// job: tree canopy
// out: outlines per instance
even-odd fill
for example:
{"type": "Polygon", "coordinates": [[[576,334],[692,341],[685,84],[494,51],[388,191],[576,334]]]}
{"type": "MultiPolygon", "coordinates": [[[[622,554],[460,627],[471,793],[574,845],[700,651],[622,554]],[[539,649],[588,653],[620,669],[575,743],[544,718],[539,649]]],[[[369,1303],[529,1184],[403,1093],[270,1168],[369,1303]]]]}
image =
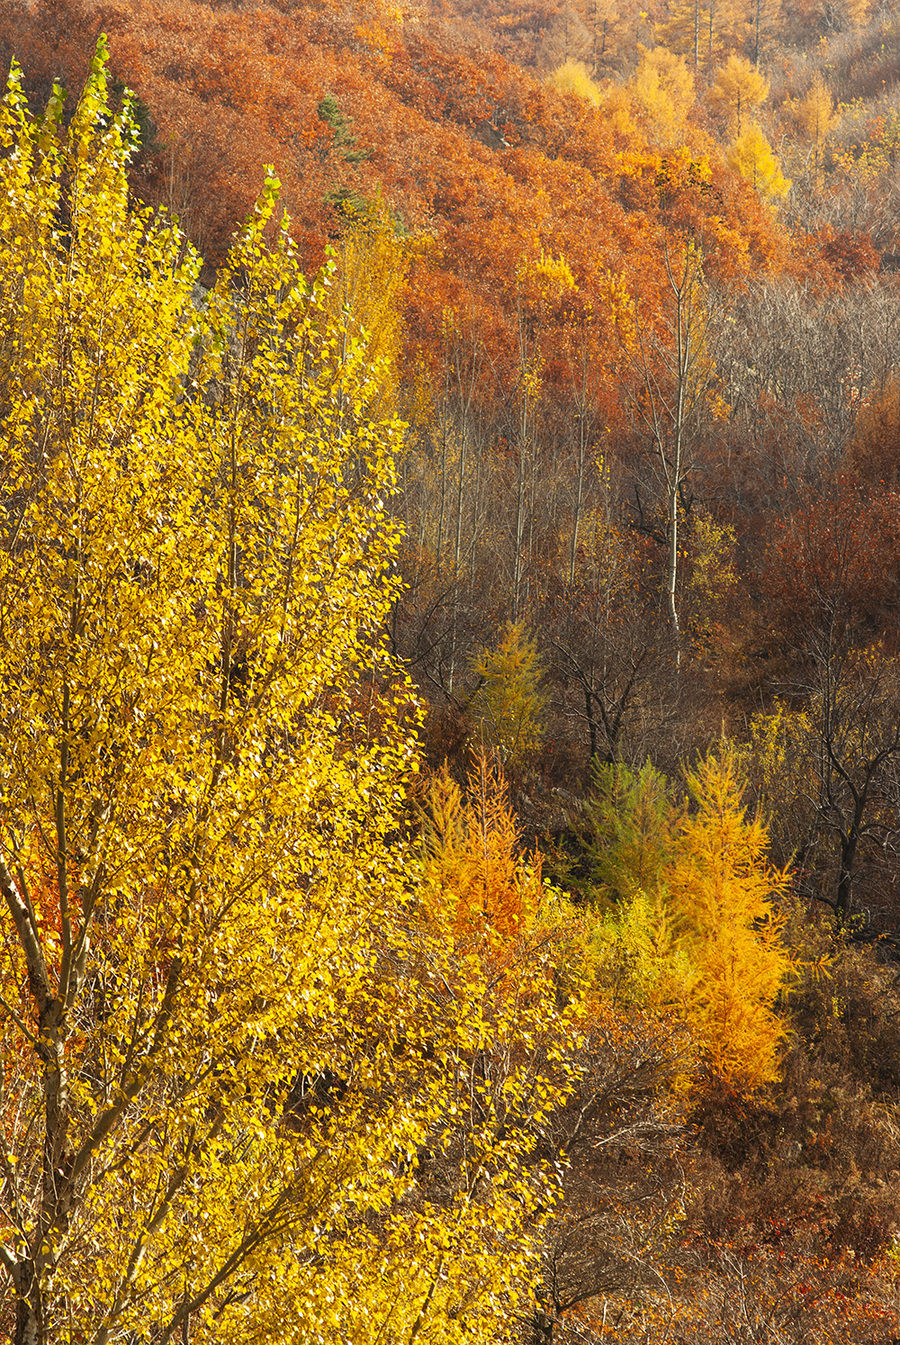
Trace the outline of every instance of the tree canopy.
{"type": "Polygon", "coordinates": [[[486,968],[453,969],[450,931],[415,923],[395,827],[415,755],[409,688],[376,639],[395,588],[390,569],[398,534],[386,511],[399,425],[382,411],[386,373],[351,309],[331,304],[332,269],[307,282],[277,206],[271,175],[208,301],[194,288],[200,262],[173,223],[129,205],[125,170],[135,135],[131,107],[109,110],[104,44],[68,128],[58,87],[42,120],[29,116],[15,67],[0,112],[0,306],[2,310],[0,743],[3,1047],[0,1256],[16,1295],[15,1341],[266,1340],[456,1340],[468,1322],[490,1323],[526,1285],[535,1211],[554,1181],[539,1163],[522,1164],[532,1125],[567,1090],[567,1071],[546,1047],[562,1025],[531,958],[520,961],[517,994],[494,986],[486,968]],[[502,1077],[464,1080],[496,1031],[507,1036],[502,1077]],[[542,1030],[526,1051],[518,1037],[531,1016],[542,1030]]]}

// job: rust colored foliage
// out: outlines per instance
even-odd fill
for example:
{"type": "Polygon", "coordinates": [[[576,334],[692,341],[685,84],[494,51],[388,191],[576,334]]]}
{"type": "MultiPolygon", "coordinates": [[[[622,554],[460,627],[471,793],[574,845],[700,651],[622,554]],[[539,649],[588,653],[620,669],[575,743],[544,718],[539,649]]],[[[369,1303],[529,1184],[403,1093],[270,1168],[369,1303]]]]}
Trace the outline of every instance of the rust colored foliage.
{"type": "Polygon", "coordinates": [[[895,637],[895,609],[900,596],[895,559],[900,541],[900,500],[895,493],[875,494],[849,476],[840,477],[820,492],[810,490],[788,521],[777,526],[768,555],[764,583],[764,619],[768,632],[783,652],[810,649],[817,639],[862,648],[881,638],[890,643],[895,637]]]}
{"type": "Polygon", "coordinates": [[[867,233],[838,232],[827,226],[818,233],[820,256],[833,273],[835,284],[844,285],[872,276],[878,269],[880,259],[879,254],[867,233]]]}
{"type": "MultiPolygon", "coordinates": [[[[481,334],[492,353],[492,374],[479,393],[490,401],[511,378],[516,359],[520,262],[543,253],[567,258],[582,299],[600,313],[603,276],[613,268],[650,312],[663,279],[663,240],[674,232],[698,238],[723,276],[776,271],[788,262],[788,245],[772,217],[701,132],[691,132],[696,147],[659,158],[636,129],[616,130],[609,113],[558,92],[485,50],[461,46],[459,36],[436,20],[364,0],[352,6],[268,3],[219,6],[210,0],[103,3],[99,0],[12,0],[0,16],[0,56],[15,55],[30,73],[35,94],[44,93],[53,75],[78,88],[98,32],[109,33],[114,74],[136,91],[146,108],[145,145],[134,166],[136,193],[175,212],[211,267],[220,264],[237,222],[246,215],[261,163],[273,163],[284,185],[283,198],[309,269],[321,264],[326,243],[342,229],[341,203],[381,196],[420,242],[410,273],[408,300],[410,361],[435,359],[442,312],[482,312],[481,334]],[[353,153],[317,111],[330,93],[352,139],[353,153]]],[[[552,353],[567,319],[562,313],[543,323],[542,344],[552,353]]],[[[597,382],[616,378],[613,343],[600,341],[605,351],[597,382]]],[[[546,386],[564,392],[564,372],[549,368],[546,386]]]]}
{"type": "Polygon", "coordinates": [[[881,392],[869,400],[860,410],[849,451],[851,463],[865,484],[875,490],[883,487],[895,492],[900,484],[900,386],[893,377],[881,392]]]}

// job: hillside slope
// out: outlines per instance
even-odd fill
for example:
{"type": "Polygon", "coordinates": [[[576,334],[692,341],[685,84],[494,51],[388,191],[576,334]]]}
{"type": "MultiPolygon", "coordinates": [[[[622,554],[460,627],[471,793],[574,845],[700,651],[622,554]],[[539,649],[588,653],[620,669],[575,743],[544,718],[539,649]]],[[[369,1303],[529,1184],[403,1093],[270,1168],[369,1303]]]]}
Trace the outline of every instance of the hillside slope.
{"type": "Polygon", "coordinates": [[[517,266],[544,253],[565,256],[583,293],[597,304],[599,279],[613,267],[631,288],[663,284],[664,238],[685,229],[698,238],[721,272],[740,274],[781,269],[790,253],[772,215],[742,178],[728,168],[712,138],[694,129],[687,144],[661,144],[639,118],[619,117],[557,92],[490,51],[465,46],[450,25],[374,0],[348,5],[218,4],[211,0],[159,0],[153,5],[95,0],[13,0],[0,19],[0,54],[20,61],[38,99],[56,74],[71,88],[79,87],[97,33],[108,32],[116,76],[137,91],[155,128],[136,171],[136,192],[175,211],[208,261],[218,264],[235,227],[254,200],[264,163],[273,163],[310,268],[322,262],[325,243],[340,226],[333,203],[380,194],[405,227],[424,241],[412,289],[424,317],[472,300],[485,305],[501,330],[516,310],[517,266]]]}

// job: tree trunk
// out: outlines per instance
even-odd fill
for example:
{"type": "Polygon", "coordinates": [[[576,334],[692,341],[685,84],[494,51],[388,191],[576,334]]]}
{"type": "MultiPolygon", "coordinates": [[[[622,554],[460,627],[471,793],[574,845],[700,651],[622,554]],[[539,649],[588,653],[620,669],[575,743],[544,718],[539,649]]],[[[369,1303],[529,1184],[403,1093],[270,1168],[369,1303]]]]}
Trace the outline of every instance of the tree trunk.
{"type": "Polygon", "coordinates": [[[579,425],[578,458],[576,485],[576,495],[571,549],[570,558],[569,581],[570,587],[574,587],[581,515],[583,502],[585,445],[586,432],[585,427],[585,412],[583,408],[578,415],[579,425]]]}
{"type": "Polygon", "coordinates": [[[841,845],[840,864],[838,880],[836,891],[836,910],[842,922],[846,922],[852,913],[853,897],[854,862],[858,839],[858,833],[854,830],[851,835],[843,839],[841,845]]]}
{"type": "Polygon", "coordinates": [[[553,1345],[555,1315],[545,1311],[539,1305],[535,1310],[532,1320],[532,1345],[553,1345]]]}
{"type": "Polygon", "coordinates": [[[681,633],[677,607],[678,547],[678,487],[673,483],[670,487],[668,495],[667,524],[666,600],[668,616],[676,647],[676,665],[680,666],[681,648],[681,633]]]}
{"type": "Polygon", "coordinates": [[[43,1334],[40,1326],[41,1310],[41,1297],[39,1284],[34,1274],[33,1264],[30,1259],[19,1263],[16,1278],[16,1319],[14,1345],[41,1345],[43,1334]]]}

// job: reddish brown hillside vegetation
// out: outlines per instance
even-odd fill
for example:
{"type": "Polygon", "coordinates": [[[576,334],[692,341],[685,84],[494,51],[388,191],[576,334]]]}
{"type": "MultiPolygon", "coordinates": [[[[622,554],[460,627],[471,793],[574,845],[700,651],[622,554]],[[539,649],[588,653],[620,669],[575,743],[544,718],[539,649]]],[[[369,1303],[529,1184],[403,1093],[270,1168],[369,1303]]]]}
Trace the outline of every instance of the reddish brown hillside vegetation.
{"type": "Polygon", "coordinates": [[[240,5],[162,0],[154,4],[104,3],[91,0],[38,0],[8,5],[0,19],[0,51],[23,64],[35,95],[45,94],[53,76],[78,89],[97,33],[108,31],[116,76],[137,91],[156,130],[138,164],[136,192],[175,211],[209,262],[219,264],[235,226],[254,200],[264,163],[273,163],[310,268],[321,263],[325,243],[342,225],[335,206],[378,195],[422,241],[410,286],[414,333],[431,345],[445,308],[477,313],[504,361],[513,358],[521,263],[545,255],[565,256],[578,286],[580,301],[599,309],[605,273],[611,267],[655,309],[654,292],[662,283],[665,239],[687,233],[701,241],[718,271],[734,275],[779,271],[788,253],[772,216],[707,135],[693,131],[689,145],[661,150],[637,120],[620,129],[608,113],[555,91],[489,51],[464,46],[440,23],[388,4],[240,5]]]}

